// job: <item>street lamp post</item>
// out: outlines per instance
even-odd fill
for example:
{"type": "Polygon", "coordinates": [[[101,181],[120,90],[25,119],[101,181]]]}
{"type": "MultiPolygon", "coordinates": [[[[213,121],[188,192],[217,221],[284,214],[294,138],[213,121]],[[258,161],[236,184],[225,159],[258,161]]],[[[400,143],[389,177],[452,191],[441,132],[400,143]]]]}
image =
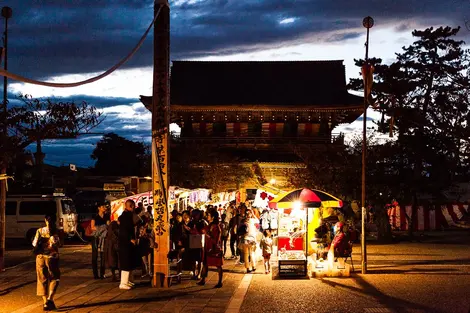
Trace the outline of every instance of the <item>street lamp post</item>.
{"type": "Polygon", "coordinates": [[[362,263],[361,270],[362,274],[367,274],[367,264],[366,241],[366,231],[365,227],[366,217],[366,208],[365,204],[366,200],[366,157],[367,141],[366,143],[367,135],[367,126],[366,128],[367,116],[368,98],[369,94],[368,91],[369,85],[368,64],[369,40],[369,30],[374,26],[374,21],[372,17],[368,16],[363,19],[363,26],[367,29],[366,40],[365,65],[365,71],[363,71],[364,83],[364,102],[363,125],[363,132],[362,155],[362,192],[361,199],[362,211],[361,218],[362,216],[361,231],[361,255],[362,263]]]}
{"type": "MultiPolygon", "coordinates": [[[[6,201],[6,188],[7,180],[3,178],[0,182],[0,271],[4,271],[5,241],[5,232],[6,230],[5,226],[6,215],[5,217],[6,201]]],[[[8,43],[8,19],[12,17],[12,9],[9,7],[2,7],[1,14],[5,21],[4,44],[4,68],[6,72],[8,68],[8,59],[7,55],[8,51],[7,47],[8,43]]],[[[7,128],[7,78],[5,75],[4,78],[3,109],[3,119],[2,136],[0,140],[3,140],[3,144],[6,145],[7,133],[8,129],[7,128]]],[[[1,160],[1,165],[0,174],[6,174],[7,167],[5,159],[1,160]]]]}

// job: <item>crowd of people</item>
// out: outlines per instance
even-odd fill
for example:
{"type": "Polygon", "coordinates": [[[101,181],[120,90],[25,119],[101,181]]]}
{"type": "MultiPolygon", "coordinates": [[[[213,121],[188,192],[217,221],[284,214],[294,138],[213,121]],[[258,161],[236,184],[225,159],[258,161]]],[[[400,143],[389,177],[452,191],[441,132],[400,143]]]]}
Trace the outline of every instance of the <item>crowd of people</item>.
{"type": "MultiPolygon", "coordinates": [[[[197,285],[205,285],[209,267],[215,267],[218,274],[218,281],[215,287],[220,289],[223,285],[223,259],[238,259],[239,264],[244,264],[247,273],[254,272],[259,258],[255,251],[261,249],[264,260],[266,274],[270,272],[269,262],[273,244],[270,230],[261,228],[259,210],[243,204],[237,206],[233,203],[224,208],[208,205],[205,210],[189,208],[181,213],[172,211],[170,221],[170,240],[171,250],[167,258],[178,260],[176,270],[179,274],[184,270],[190,271],[192,279],[199,280],[197,285]],[[230,248],[231,255],[227,256],[230,248]]],[[[152,206],[145,209],[140,202],[137,207],[133,200],[126,200],[122,214],[114,221],[110,221],[109,205],[103,202],[97,205],[97,212],[86,231],[87,236],[91,239],[92,252],[91,259],[92,272],[95,279],[103,279],[108,268],[111,272],[112,281],[117,281],[120,272],[120,289],[127,290],[134,288],[134,269],[141,268],[143,277],[147,276],[152,277],[152,261],[154,244],[152,206]]],[[[45,216],[45,227],[38,229],[33,242],[38,280],[37,293],[44,300],[44,311],[55,310],[54,297],[60,281],[59,254],[60,242],[54,216],[45,216]]]]}
{"type": "Polygon", "coordinates": [[[272,252],[272,244],[271,233],[268,228],[263,229],[260,223],[260,210],[250,207],[249,203],[237,206],[232,202],[224,207],[209,205],[203,210],[190,208],[180,213],[175,210],[171,213],[170,226],[171,224],[170,241],[173,258],[177,259],[177,272],[182,273],[184,269],[192,272],[192,279],[200,279],[199,284],[204,286],[207,273],[207,268],[212,266],[216,267],[219,274],[219,281],[216,287],[222,287],[222,265],[224,259],[237,259],[240,264],[244,264],[248,274],[256,270],[256,264],[261,253],[265,261],[265,270],[266,274],[270,272],[269,260],[272,252]],[[264,238],[260,238],[263,234],[264,230],[264,238]]]}
{"type": "MultiPolygon", "coordinates": [[[[232,259],[245,266],[246,273],[254,272],[258,263],[262,258],[265,273],[270,274],[270,259],[273,252],[273,236],[276,236],[277,226],[277,218],[268,210],[261,211],[251,206],[249,202],[237,205],[233,202],[224,207],[209,205],[204,210],[189,208],[182,212],[172,211],[170,221],[170,251],[168,258],[176,261],[176,272],[178,276],[184,271],[190,272],[192,279],[199,280],[197,285],[205,285],[209,267],[215,267],[218,274],[218,281],[215,287],[220,289],[223,285],[223,260],[232,259]]],[[[120,273],[119,289],[128,290],[134,288],[134,269],[141,268],[142,277],[152,277],[153,251],[156,244],[153,229],[152,206],[144,208],[141,202],[137,207],[133,200],[126,200],[122,214],[114,221],[110,221],[109,206],[105,203],[100,203],[87,231],[92,243],[92,255],[91,262],[94,279],[102,279],[106,277],[105,272],[109,268],[113,282],[118,280],[117,274],[120,273]]],[[[43,298],[45,311],[56,309],[53,299],[60,281],[59,257],[59,240],[55,216],[45,216],[45,227],[39,228],[33,241],[38,281],[37,294],[43,298]]],[[[329,250],[334,250],[335,255],[343,255],[347,247],[347,242],[352,239],[343,233],[344,223],[340,222],[335,224],[334,231],[330,232],[331,226],[326,222],[314,232],[320,237],[330,237],[326,234],[331,234],[331,242],[319,257],[325,257],[329,250]]]]}
{"type": "Polygon", "coordinates": [[[117,221],[110,221],[109,208],[105,202],[98,205],[98,212],[93,218],[91,222],[89,231],[92,244],[92,266],[93,274],[95,279],[102,279],[106,277],[105,272],[108,268],[111,272],[112,281],[118,281],[117,274],[120,271],[120,284],[118,288],[128,290],[134,287],[134,275],[133,271],[138,268],[142,268],[142,277],[152,277],[151,265],[152,263],[152,254],[155,242],[152,227],[153,220],[152,213],[152,207],[150,206],[145,209],[140,202],[136,208],[134,200],[126,200],[123,213],[119,217],[117,221]]]}
{"type": "MultiPolygon", "coordinates": [[[[191,279],[198,280],[198,285],[205,285],[209,267],[215,267],[218,273],[219,279],[215,287],[219,288],[223,286],[223,259],[237,259],[239,264],[244,264],[247,273],[255,272],[257,261],[263,256],[266,274],[270,272],[269,260],[272,252],[272,242],[270,230],[266,228],[271,223],[264,223],[266,229],[263,229],[259,218],[264,214],[256,208],[252,208],[247,202],[237,206],[233,202],[224,207],[209,205],[203,210],[190,208],[182,212],[172,211],[170,221],[170,252],[167,258],[176,260],[176,271],[179,276],[184,271],[191,272],[191,279]]],[[[121,272],[119,288],[127,290],[134,287],[134,269],[142,268],[142,277],[152,277],[152,260],[155,241],[152,224],[153,220],[151,207],[144,208],[140,202],[136,208],[134,201],[128,200],[125,204],[123,213],[119,217],[117,221],[110,221],[108,207],[104,202],[98,205],[97,214],[93,217],[87,234],[91,237],[92,247],[92,271],[95,279],[105,279],[105,270],[110,269],[112,281],[118,281],[117,273],[121,272]]]]}

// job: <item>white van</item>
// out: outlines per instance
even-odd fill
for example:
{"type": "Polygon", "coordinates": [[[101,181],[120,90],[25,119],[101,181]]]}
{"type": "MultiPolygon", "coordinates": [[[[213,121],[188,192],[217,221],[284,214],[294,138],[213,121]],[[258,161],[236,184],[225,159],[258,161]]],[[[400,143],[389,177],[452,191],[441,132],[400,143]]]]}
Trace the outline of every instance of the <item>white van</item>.
{"type": "Polygon", "coordinates": [[[8,195],[6,202],[6,238],[25,238],[31,241],[34,237],[37,229],[45,226],[44,220],[44,216],[48,214],[55,214],[57,218],[57,226],[61,239],[68,237],[74,236],[76,233],[78,218],[72,199],[62,196],[38,195],[8,195]]]}

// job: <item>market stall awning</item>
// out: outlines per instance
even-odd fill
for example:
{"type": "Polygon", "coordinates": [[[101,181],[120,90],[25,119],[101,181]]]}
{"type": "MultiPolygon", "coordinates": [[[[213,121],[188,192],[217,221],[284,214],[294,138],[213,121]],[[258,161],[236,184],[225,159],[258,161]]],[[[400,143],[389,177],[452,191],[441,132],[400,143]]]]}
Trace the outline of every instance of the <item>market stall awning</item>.
{"type": "Polygon", "coordinates": [[[328,207],[341,208],[343,205],[343,201],[340,199],[332,195],[320,190],[313,189],[314,192],[318,195],[321,200],[323,208],[324,207],[328,207]]]}
{"type": "Polygon", "coordinates": [[[276,198],[269,202],[269,207],[274,209],[287,208],[292,208],[296,202],[308,207],[342,207],[342,200],[339,199],[323,191],[311,189],[304,188],[282,193],[276,197],[276,198]]]}

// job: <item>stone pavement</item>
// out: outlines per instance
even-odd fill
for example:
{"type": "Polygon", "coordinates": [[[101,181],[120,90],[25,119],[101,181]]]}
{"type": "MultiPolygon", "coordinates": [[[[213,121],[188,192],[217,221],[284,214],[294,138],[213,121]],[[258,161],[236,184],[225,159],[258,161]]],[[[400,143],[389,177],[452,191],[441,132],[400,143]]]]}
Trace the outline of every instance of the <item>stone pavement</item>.
{"type": "MultiPolygon", "coordinates": [[[[72,312],[76,313],[87,312],[189,312],[193,313],[202,312],[238,312],[245,295],[238,290],[247,291],[249,283],[245,278],[244,268],[233,261],[225,261],[223,287],[219,289],[213,288],[217,281],[217,273],[210,271],[205,287],[196,285],[196,281],[190,280],[188,276],[184,277],[181,284],[173,284],[170,289],[152,288],[148,280],[137,280],[137,285],[135,289],[128,291],[119,290],[118,283],[114,283],[107,279],[102,281],[90,280],[67,289],[60,288],[55,301],[59,312],[72,312]]],[[[42,312],[42,303],[38,297],[39,301],[12,312],[16,313],[42,312]]],[[[62,280],[68,280],[65,275],[62,280]]],[[[135,273],[140,275],[140,270],[135,273]]],[[[0,307],[0,312],[4,311],[0,307]]]]}
{"type": "MultiPolygon", "coordinates": [[[[79,249],[70,248],[61,255],[63,275],[56,300],[60,312],[237,312],[249,313],[294,312],[373,312],[416,313],[445,312],[468,313],[470,308],[470,232],[429,234],[420,242],[402,242],[388,245],[368,244],[368,275],[360,275],[360,246],[355,246],[353,255],[356,271],[350,278],[328,278],[304,280],[273,280],[261,270],[262,264],[258,264],[259,270],[254,274],[245,274],[244,268],[233,261],[225,261],[224,286],[220,289],[213,288],[217,279],[217,272],[210,272],[206,286],[201,287],[187,277],[179,284],[167,289],[151,288],[148,281],[140,280],[136,289],[129,291],[118,290],[118,283],[112,283],[109,279],[98,281],[90,280],[90,247],[79,249]]],[[[35,275],[33,262],[0,274],[0,312],[12,313],[42,312],[42,302],[35,295],[35,275]]]]}
{"type": "Polygon", "coordinates": [[[360,247],[356,247],[353,254],[356,271],[351,277],[302,279],[296,280],[272,280],[264,275],[254,274],[252,280],[240,311],[244,313],[302,312],[319,313],[345,312],[352,313],[384,312],[393,313],[470,313],[470,231],[460,233],[432,234],[423,242],[402,242],[388,245],[368,244],[368,274],[364,275],[360,274],[360,247]]]}

